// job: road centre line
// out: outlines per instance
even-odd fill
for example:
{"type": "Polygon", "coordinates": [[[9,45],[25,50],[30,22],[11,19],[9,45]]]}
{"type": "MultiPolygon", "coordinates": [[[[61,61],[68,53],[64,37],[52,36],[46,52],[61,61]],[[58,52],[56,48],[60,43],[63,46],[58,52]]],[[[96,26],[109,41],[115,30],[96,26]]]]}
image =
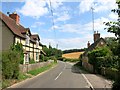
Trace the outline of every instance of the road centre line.
{"type": "Polygon", "coordinates": [[[64,69],[65,71],[66,66],[66,62],[65,65],[63,69],[54,80],[57,80],[63,72],[64,69]]]}

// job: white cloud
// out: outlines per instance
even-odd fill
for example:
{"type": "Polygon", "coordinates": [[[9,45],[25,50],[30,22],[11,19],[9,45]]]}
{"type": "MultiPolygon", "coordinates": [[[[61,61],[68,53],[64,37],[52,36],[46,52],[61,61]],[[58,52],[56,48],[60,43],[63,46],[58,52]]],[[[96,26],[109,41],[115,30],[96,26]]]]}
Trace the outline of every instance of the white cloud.
{"type": "MultiPolygon", "coordinates": [[[[89,40],[92,45],[93,41],[93,35],[92,26],[92,22],[89,22],[85,24],[78,24],[80,23],[76,24],[66,24],[59,26],[55,26],[56,28],[56,30],[58,30],[62,32],[69,33],[78,34],[81,36],[79,37],[74,37],[76,38],[71,37],[67,38],[55,39],[49,39],[51,38],[47,39],[46,37],[46,39],[42,38],[44,39],[41,39],[44,44],[49,45],[50,42],[52,46],[55,47],[56,47],[56,44],[58,44],[60,49],[64,50],[66,49],[81,48],[87,47],[87,43],[89,40]]],[[[103,29],[106,27],[104,26],[103,22],[108,22],[109,20],[109,19],[102,17],[100,18],[95,20],[95,28],[96,32],[97,30],[101,33],[101,37],[112,37],[115,35],[111,33],[106,32],[108,31],[103,29]]]]}
{"type": "MultiPolygon", "coordinates": [[[[61,33],[62,32],[72,33],[84,35],[89,33],[93,33],[93,23],[91,22],[89,22],[85,24],[76,23],[74,24],[64,24],[57,26],[55,26],[57,31],[58,29],[61,33]]],[[[108,22],[109,20],[109,19],[103,17],[96,19],[94,22],[94,30],[99,31],[100,31],[104,30],[105,26],[104,26],[103,22],[108,22]]]]}
{"type": "Polygon", "coordinates": [[[43,22],[36,22],[30,27],[35,28],[36,28],[40,26],[46,24],[43,22]]]}
{"type": "Polygon", "coordinates": [[[94,9],[94,12],[101,12],[109,10],[116,8],[117,8],[117,5],[115,4],[116,0],[84,0],[82,1],[81,1],[79,6],[80,10],[80,13],[83,13],[91,10],[91,7],[94,7],[95,11],[94,9]]]}
{"type": "Polygon", "coordinates": [[[114,13],[110,13],[109,15],[109,19],[110,18],[113,20],[117,20],[118,19],[118,15],[114,13]]]}
{"type": "MultiPolygon", "coordinates": [[[[90,41],[90,35],[86,38],[82,38],[78,37],[74,38],[64,38],[55,40],[55,39],[42,38],[41,40],[43,40],[41,42],[46,45],[48,46],[50,44],[54,47],[56,47],[56,44],[58,44],[58,48],[63,50],[67,49],[71,49],[75,48],[73,49],[78,48],[82,48],[87,47],[87,43],[89,39],[90,41]]],[[[92,36],[92,35],[91,34],[91,36],[92,36]]],[[[91,40],[92,40],[92,39],[91,38],[91,40]]]]}
{"type": "Polygon", "coordinates": [[[80,13],[83,13],[89,11],[94,1],[95,0],[84,0],[82,1],[81,1],[79,6],[80,10],[80,13]]]}
{"type": "Polygon", "coordinates": [[[52,9],[56,9],[64,4],[61,2],[64,0],[51,0],[49,1],[50,0],[46,0],[47,3],[50,9],[51,9],[51,8],[52,5],[52,9]],[[51,1],[51,7],[50,5],[50,1],[51,1]]]}
{"type": "Polygon", "coordinates": [[[56,22],[61,21],[65,21],[70,19],[71,17],[67,14],[66,13],[60,16],[54,20],[56,22]]]}
{"type": "Polygon", "coordinates": [[[16,10],[26,16],[30,16],[36,18],[40,18],[40,16],[42,16],[48,13],[48,10],[46,6],[46,2],[43,0],[40,1],[36,0],[25,0],[25,2],[24,6],[20,9],[16,10]]]}

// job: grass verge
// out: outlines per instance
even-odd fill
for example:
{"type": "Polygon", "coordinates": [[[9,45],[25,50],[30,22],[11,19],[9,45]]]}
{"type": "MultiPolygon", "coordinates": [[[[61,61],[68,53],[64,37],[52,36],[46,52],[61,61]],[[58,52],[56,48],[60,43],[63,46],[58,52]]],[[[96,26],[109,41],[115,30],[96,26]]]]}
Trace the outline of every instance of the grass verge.
{"type": "Polygon", "coordinates": [[[32,75],[36,75],[49,69],[53,66],[57,64],[57,63],[52,62],[52,63],[46,66],[33,70],[28,72],[28,73],[29,74],[21,73],[20,72],[18,79],[6,79],[2,80],[2,89],[4,89],[14,84],[22,81],[28,78],[29,78],[33,77],[31,76],[32,75]],[[31,74],[30,76],[29,73],[30,74],[31,74]]]}
{"type": "Polygon", "coordinates": [[[52,62],[52,63],[46,66],[39,68],[38,68],[34,70],[29,71],[28,74],[35,75],[36,75],[49,69],[55,65],[57,63],[52,62]]]}
{"type": "Polygon", "coordinates": [[[6,79],[2,80],[2,89],[4,89],[14,84],[19,82],[28,78],[29,78],[31,77],[25,74],[21,73],[20,72],[18,79],[6,79]]]}

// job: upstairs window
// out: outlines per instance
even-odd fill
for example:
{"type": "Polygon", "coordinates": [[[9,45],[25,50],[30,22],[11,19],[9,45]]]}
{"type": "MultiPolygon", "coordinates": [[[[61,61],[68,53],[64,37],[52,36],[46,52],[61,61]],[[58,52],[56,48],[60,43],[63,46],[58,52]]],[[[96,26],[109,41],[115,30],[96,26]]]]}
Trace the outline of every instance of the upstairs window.
{"type": "Polygon", "coordinates": [[[26,36],[26,45],[29,45],[30,39],[30,38],[27,34],[26,36]]]}

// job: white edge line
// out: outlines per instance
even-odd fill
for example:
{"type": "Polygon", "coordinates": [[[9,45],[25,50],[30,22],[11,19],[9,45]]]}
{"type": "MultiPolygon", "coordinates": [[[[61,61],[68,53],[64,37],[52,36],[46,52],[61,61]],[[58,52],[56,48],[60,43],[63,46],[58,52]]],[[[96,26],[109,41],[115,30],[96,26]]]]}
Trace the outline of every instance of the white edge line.
{"type": "Polygon", "coordinates": [[[81,74],[87,82],[88,84],[92,89],[93,90],[95,90],[92,85],[83,73],[81,73],[81,74]]]}

